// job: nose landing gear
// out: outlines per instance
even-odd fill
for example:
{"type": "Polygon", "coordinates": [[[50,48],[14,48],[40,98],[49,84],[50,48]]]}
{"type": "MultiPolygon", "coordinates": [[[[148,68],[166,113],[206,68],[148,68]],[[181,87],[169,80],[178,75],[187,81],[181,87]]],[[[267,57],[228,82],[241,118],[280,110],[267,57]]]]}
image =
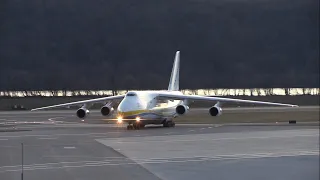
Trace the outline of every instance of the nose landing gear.
{"type": "Polygon", "coordinates": [[[145,125],[141,123],[135,123],[131,124],[128,124],[127,129],[128,130],[135,130],[133,129],[137,130],[145,127],[145,125]]]}
{"type": "Polygon", "coordinates": [[[133,125],[132,124],[128,124],[127,126],[127,130],[133,130],[133,125]]]}

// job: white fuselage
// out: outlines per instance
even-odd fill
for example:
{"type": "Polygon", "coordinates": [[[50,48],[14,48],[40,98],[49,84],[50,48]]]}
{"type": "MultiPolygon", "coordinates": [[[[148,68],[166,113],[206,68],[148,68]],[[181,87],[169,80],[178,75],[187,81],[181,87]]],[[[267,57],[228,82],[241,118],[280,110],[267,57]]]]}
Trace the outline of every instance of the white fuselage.
{"type": "Polygon", "coordinates": [[[177,100],[161,100],[157,99],[158,92],[164,93],[181,95],[182,93],[178,91],[129,91],[119,105],[117,111],[117,115],[126,120],[140,118],[144,120],[153,121],[161,121],[166,118],[172,118],[176,116],[176,107],[184,102],[183,101],[177,100]]]}

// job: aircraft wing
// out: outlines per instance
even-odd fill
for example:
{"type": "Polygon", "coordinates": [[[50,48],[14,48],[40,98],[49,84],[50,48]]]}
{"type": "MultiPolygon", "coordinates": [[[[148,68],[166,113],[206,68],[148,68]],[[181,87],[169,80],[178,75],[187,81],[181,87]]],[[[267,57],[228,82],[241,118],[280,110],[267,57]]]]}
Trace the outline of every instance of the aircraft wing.
{"type": "Polygon", "coordinates": [[[276,103],[272,102],[258,101],[250,100],[238,99],[219,97],[200,96],[198,95],[184,95],[166,94],[159,94],[158,97],[167,99],[178,100],[197,101],[205,101],[222,102],[226,102],[245,103],[259,104],[270,105],[285,106],[294,107],[298,107],[297,105],[289,104],[276,103]]]}
{"type": "Polygon", "coordinates": [[[49,106],[43,107],[32,109],[30,110],[32,111],[48,109],[52,108],[61,107],[66,107],[74,105],[89,104],[100,103],[108,101],[118,100],[123,99],[125,95],[120,95],[116,96],[112,96],[99,98],[86,100],[73,102],[61,104],[49,106]]]}

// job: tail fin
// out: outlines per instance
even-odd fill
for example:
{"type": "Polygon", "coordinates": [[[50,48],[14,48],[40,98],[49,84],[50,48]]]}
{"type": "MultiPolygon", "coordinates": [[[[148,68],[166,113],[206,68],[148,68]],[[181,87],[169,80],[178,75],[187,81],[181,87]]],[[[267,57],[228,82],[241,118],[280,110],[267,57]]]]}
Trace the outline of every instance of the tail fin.
{"type": "Polygon", "coordinates": [[[168,91],[178,91],[179,89],[179,77],[180,61],[180,51],[177,51],[175,55],[175,57],[173,66],[172,70],[169,84],[168,89],[168,91]]]}

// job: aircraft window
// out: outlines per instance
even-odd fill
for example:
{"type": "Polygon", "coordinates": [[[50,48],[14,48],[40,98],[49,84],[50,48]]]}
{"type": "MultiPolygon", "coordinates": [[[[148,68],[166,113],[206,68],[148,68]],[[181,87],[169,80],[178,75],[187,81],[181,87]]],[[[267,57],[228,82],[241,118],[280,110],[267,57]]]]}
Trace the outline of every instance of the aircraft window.
{"type": "Polygon", "coordinates": [[[133,93],[129,93],[125,96],[135,96],[137,95],[133,93]]]}

